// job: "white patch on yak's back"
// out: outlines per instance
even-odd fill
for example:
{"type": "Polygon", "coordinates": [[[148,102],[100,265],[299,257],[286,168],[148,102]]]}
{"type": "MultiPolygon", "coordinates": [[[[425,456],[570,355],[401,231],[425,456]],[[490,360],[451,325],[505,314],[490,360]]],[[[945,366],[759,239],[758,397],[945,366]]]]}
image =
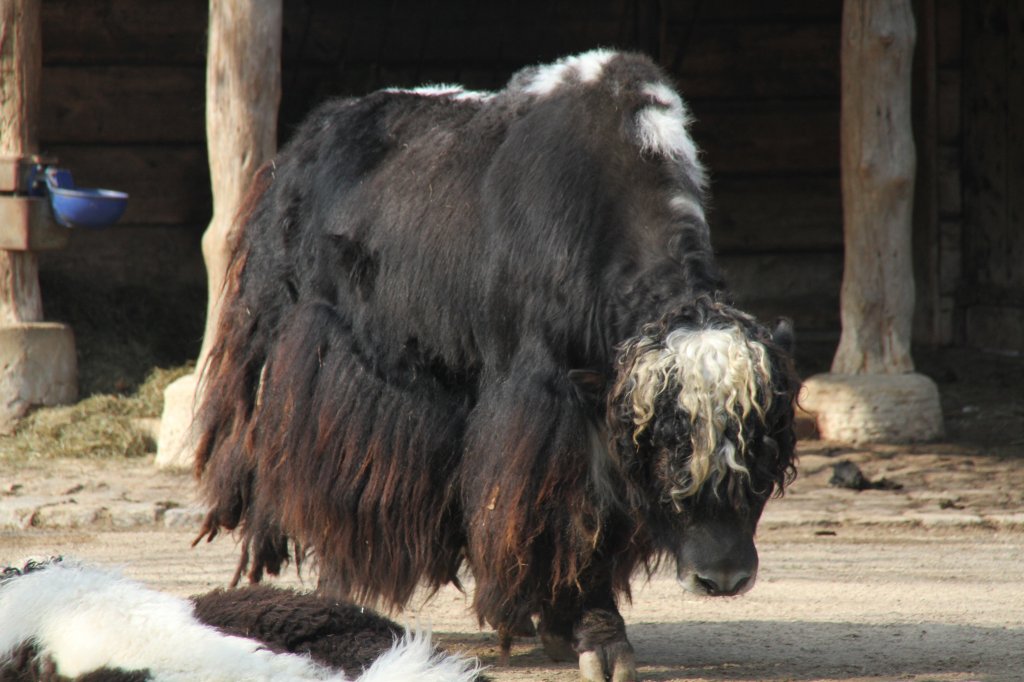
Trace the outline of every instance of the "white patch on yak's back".
{"type": "Polygon", "coordinates": [[[693,197],[681,194],[672,197],[669,201],[670,209],[675,213],[681,216],[692,216],[696,217],[702,222],[706,222],[705,212],[700,202],[693,197]]]}
{"type": "Polygon", "coordinates": [[[618,53],[605,49],[598,49],[568,57],[548,65],[537,67],[522,89],[529,94],[537,96],[544,96],[549,94],[565,83],[577,80],[583,83],[591,83],[597,81],[603,72],[605,65],[618,53]]]}
{"type": "Polygon", "coordinates": [[[461,101],[484,101],[495,97],[494,92],[466,90],[462,86],[454,84],[431,84],[413,88],[385,88],[385,92],[417,95],[425,97],[441,97],[461,101]]]}
{"type": "Polygon", "coordinates": [[[746,448],[744,426],[747,416],[754,412],[762,420],[769,405],[771,381],[767,351],[761,343],[748,339],[740,327],[714,329],[677,329],[668,333],[663,344],[658,344],[640,356],[632,370],[632,400],[636,438],[654,420],[656,399],[666,390],[678,391],[675,406],[689,417],[692,452],[689,465],[689,485],[672,491],[673,497],[680,498],[693,494],[713,475],[724,476],[729,470],[747,472],[742,458],[746,448]],[[735,434],[736,441],[726,437],[727,431],[735,434]]]}
{"type": "Polygon", "coordinates": [[[653,99],[653,103],[641,109],[637,115],[637,130],[642,151],[656,154],[682,161],[699,173],[698,184],[703,184],[703,170],[698,162],[696,145],[687,131],[692,119],[680,96],[667,85],[663,83],[649,83],[643,86],[643,93],[653,99]]]}

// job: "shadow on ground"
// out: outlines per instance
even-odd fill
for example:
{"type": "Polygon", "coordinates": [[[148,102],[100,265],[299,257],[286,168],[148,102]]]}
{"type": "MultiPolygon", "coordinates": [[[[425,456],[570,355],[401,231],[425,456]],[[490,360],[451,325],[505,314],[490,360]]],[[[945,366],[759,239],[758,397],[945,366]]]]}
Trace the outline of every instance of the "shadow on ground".
{"type": "MultiPolygon", "coordinates": [[[[1024,629],[928,623],[872,625],[837,622],[746,621],[723,623],[631,623],[628,634],[635,647],[642,679],[651,681],[688,679],[711,680],[778,680],[809,681],[821,679],[858,680],[866,678],[910,680],[985,680],[989,682],[1017,682],[1020,677],[1008,672],[1017,668],[1024,645],[1024,629]]],[[[492,669],[499,665],[494,634],[436,633],[446,648],[471,652],[492,669]]],[[[537,641],[523,640],[514,647],[510,668],[542,668],[548,671],[575,670],[574,664],[551,664],[537,641]]]]}

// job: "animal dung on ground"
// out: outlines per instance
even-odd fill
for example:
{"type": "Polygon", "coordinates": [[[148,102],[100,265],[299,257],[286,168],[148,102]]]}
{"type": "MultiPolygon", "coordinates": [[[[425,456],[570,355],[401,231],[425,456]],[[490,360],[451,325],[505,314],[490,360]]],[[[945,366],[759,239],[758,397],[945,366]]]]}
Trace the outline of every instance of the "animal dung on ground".
{"type": "Polygon", "coordinates": [[[856,463],[845,460],[833,465],[833,474],[829,481],[830,486],[844,488],[860,491],[869,489],[886,490],[902,490],[903,485],[884,478],[874,481],[869,480],[863,473],[856,463]]]}

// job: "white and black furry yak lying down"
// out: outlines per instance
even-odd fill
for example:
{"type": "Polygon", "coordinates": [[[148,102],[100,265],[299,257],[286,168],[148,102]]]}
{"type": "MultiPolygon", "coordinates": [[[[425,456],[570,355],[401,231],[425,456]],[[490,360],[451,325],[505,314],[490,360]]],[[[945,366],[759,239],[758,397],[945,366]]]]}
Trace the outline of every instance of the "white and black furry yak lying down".
{"type": "Polygon", "coordinates": [[[24,571],[8,570],[0,582],[0,682],[56,682],[66,680],[85,682],[214,682],[330,680],[368,682],[470,682],[478,679],[479,666],[466,659],[438,654],[427,635],[405,633],[392,621],[348,603],[262,586],[233,590],[219,590],[186,600],[155,591],[105,570],[65,562],[31,565],[24,571]]]}
{"type": "Polygon", "coordinates": [[[261,172],[239,223],[211,360],[205,369],[196,467],[210,509],[201,537],[238,529],[244,548],[236,577],[277,573],[287,559],[313,556],[324,592],[404,605],[420,582],[435,588],[456,579],[464,562],[475,577],[474,607],[481,620],[496,626],[506,651],[512,635],[531,633],[536,615],[544,647],[555,657],[578,657],[585,680],[634,678],[636,665],[617,606],[637,568],[652,570],[662,556],[675,559],[682,587],[704,595],[733,595],[751,588],[758,568],[753,535],[765,502],[794,475],[793,401],[797,388],[788,353],[789,333],[775,334],[732,305],[713,257],[705,210],[705,176],[689,133],[687,108],[662,71],[641,55],[597,50],[517,73],[502,92],[478,93],[442,86],[330,101],[314,111],[273,163],[261,172]]]}

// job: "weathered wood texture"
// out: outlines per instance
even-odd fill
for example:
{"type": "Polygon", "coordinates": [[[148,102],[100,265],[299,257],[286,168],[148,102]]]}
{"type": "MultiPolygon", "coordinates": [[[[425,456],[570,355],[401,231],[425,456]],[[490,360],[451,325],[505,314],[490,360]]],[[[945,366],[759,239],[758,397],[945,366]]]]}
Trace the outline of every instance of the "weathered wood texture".
{"type": "Polygon", "coordinates": [[[914,187],[912,235],[915,290],[915,307],[912,330],[915,341],[937,342],[943,335],[940,307],[940,251],[938,206],[939,132],[937,57],[937,10],[935,0],[912,0],[912,9],[917,25],[916,48],[912,62],[912,123],[917,159],[916,179],[914,187]]]}
{"type": "Polygon", "coordinates": [[[846,1],[844,7],[841,55],[842,80],[841,153],[845,251],[841,298],[842,333],[831,371],[838,374],[893,374],[913,371],[910,349],[914,293],[911,241],[912,206],[915,171],[915,155],[911,123],[911,63],[916,30],[909,0],[879,0],[875,2],[846,1]]]}
{"type": "Polygon", "coordinates": [[[41,70],[40,31],[40,0],[4,0],[0,5],[0,152],[9,155],[27,155],[35,152],[38,141],[37,131],[39,96],[39,81],[41,70]]]}
{"type": "MultiPolygon", "coordinates": [[[[40,34],[40,0],[0,0],[0,155],[11,156],[31,155],[37,151],[37,130],[41,65],[40,34]]],[[[0,325],[43,320],[42,300],[39,285],[37,256],[32,252],[0,250],[0,325]]]]}
{"type": "Polygon", "coordinates": [[[930,244],[920,243],[921,234],[915,234],[916,252],[930,248],[933,259],[935,285],[937,289],[936,304],[931,321],[924,312],[921,317],[934,336],[929,341],[941,344],[964,343],[962,316],[958,310],[958,298],[963,276],[962,256],[963,226],[961,164],[963,137],[961,106],[962,58],[962,0],[923,0],[925,4],[933,4],[935,98],[932,102],[936,130],[933,138],[924,141],[935,146],[935,163],[932,193],[935,204],[934,218],[938,225],[924,225],[924,232],[935,240],[930,244]]]}
{"type": "Polygon", "coordinates": [[[257,170],[273,158],[276,151],[278,107],[281,93],[280,72],[281,64],[282,0],[265,0],[256,4],[246,0],[210,0],[209,41],[206,76],[206,122],[209,162],[214,201],[213,217],[203,237],[202,246],[208,278],[208,302],[206,331],[198,365],[203,367],[220,311],[220,298],[230,253],[234,223],[257,170]]]}
{"type": "Polygon", "coordinates": [[[965,311],[965,337],[970,345],[1007,350],[1024,351],[1024,232],[1024,56],[1024,6],[1016,0],[985,0],[964,5],[963,154],[963,206],[964,236],[962,301],[965,311]]]}
{"type": "Polygon", "coordinates": [[[205,146],[204,111],[204,72],[208,7],[205,0],[158,0],[142,3],[125,0],[100,0],[84,3],[73,0],[45,0],[42,9],[43,69],[39,123],[41,147],[73,172],[77,184],[128,191],[130,198],[125,214],[116,226],[95,234],[73,230],[66,250],[40,255],[41,276],[72,280],[84,278],[112,285],[139,285],[172,290],[178,285],[192,287],[205,281],[199,245],[202,229],[211,215],[211,193],[205,146]]]}

